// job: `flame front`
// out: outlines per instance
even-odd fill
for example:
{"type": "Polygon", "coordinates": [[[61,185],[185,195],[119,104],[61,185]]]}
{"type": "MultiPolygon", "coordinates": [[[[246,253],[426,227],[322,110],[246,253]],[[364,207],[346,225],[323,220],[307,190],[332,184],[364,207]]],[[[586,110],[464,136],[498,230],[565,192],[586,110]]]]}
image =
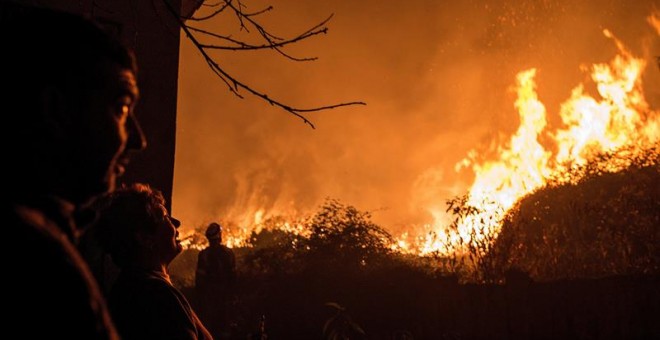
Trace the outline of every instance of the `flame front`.
{"type": "MultiPolygon", "coordinates": [[[[428,207],[429,213],[437,219],[434,223],[423,227],[424,232],[414,235],[409,230],[396,237],[391,248],[397,251],[422,255],[433,253],[446,254],[462,254],[470,243],[494,240],[499,232],[502,218],[520,198],[547,184],[552,180],[559,183],[575,182],[580,179],[568,176],[569,170],[592,161],[599,154],[621,152],[621,156],[605,166],[605,171],[616,172],[625,169],[631,156],[656,147],[660,133],[660,113],[650,108],[644,97],[641,76],[646,65],[643,59],[635,57],[609,31],[603,30],[604,35],[615,43],[619,53],[609,64],[595,64],[589,70],[597,91],[597,97],[590,96],[581,83],[572,90],[570,98],[561,104],[559,113],[563,126],[555,131],[548,131],[546,108],[536,93],[536,69],[524,70],[517,75],[515,89],[517,98],[514,104],[520,119],[520,126],[507,141],[496,148],[496,156],[491,160],[477,161],[478,152],[474,149],[456,165],[456,170],[470,169],[476,177],[468,192],[466,204],[476,208],[476,212],[465,217],[453,229],[446,226],[447,213],[428,207]]],[[[265,227],[263,222],[271,217],[281,215],[274,211],[267,213],[261,209],[253,209],[252,217],[244,218],[243,227],[228,227],[225,240],[230,247],[245,246],[252,231],[258,232],[265,227]]],[[[306,220],[291,218],[272,223],[267,227],[305,236],[309,233],[306,220]]],[[[648,21],[660,32],[658,16],[652,15],[648,21]]],[[[188,246],[196,247],[194,241],[188,246]]]]}

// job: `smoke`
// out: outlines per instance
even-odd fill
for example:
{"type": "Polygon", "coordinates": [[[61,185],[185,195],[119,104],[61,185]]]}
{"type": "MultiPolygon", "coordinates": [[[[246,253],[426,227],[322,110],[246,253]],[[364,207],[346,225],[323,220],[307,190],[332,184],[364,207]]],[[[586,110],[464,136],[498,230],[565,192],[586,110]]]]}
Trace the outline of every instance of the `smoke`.
{"type": "MultiPolygon", "coordinates": [[[[472,149],[481,150],[487,158],[487,146],[512,133],[519,123],[513,106],[515,73],[536,66],[540,99],[547,105],[551,125],[560,123],[556,113],[560,102],[568,98],[571,89],[588,76],[579,67],[609,60],[617,50],[601,33],[606,27],[629,46],[634,53],[648,57],[650,65],[646,75],[651,107],[658,107],[658,70],[653,68],[655,56],[660,55],[660,43],[647,19],[653,11],[654,1],[615,1],[586,3],[571,1],[482,1],[447,2],[415,0],[406,2],[333,0],[279,4],[263,17],[274,33],[285,36],[300,33],[334,12],[329,33],[289,48],[287,52],[297,56],[318,56],[317,62],[293,63],[272,51],[217,53],[217,58],[226,70],[245,82],[279,100],[298,107],[311,107],[359,99],[369,104],[308,114],[318,129],[313,130],[294,117],[244,93],[245,100],[231,95],[224,84],[211,72],[187,39],[182,36],[177,141],[173,202],[173,212],[189,229],[216,220],[244,223],[260,210],[265,214],[314,212],[327,196],[372,212],[376,222],[395,232],[410,225],[432,222],[428,208],[444,207],[444,200],[466,192],[471,183],[472,174],[454,171],[455,165],[472,149]]],[[[237,23],[224,21],[215,26],[240,35],[237,23]]],[[[249,2],[250,10],[262,9],[269,1],[249,2]]]]}

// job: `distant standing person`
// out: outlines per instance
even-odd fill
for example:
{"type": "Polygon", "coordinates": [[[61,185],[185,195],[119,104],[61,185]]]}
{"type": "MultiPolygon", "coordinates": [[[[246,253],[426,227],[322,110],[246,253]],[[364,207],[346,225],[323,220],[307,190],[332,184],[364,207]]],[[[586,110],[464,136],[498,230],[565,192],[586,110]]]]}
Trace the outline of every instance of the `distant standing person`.
{"type": "Polygon", "coordinates": [[[205,234],[210,245],[199,253],[196,274],[196,290],[200,304],[200,315],[215,337],[220,338],[229,332],[230,308],[230,303],[233,298],[236,280],[236,272],[235,255],[231,249],[222,244],[222,227],[215,221],[208,226],[205,234]]]}
{"type": "Polygon", "coordinates": [[[172,285],[166,266],[182,251],[177,229],[181,223],[170,215],[165,207],[165,200],[160,192],[144,184],[135,184],[129,187],[119,189],[110,195],[105,202],[100,203],[99,221],[96,226],[96,231],[100,244],[111,255],[112,259],[121,269],[120,273],[111,290],[108,300],[109,307],[119,333],[123,339],[173,339],[182,340],[213,339],[202,323],[183,294],[172,285]]]}

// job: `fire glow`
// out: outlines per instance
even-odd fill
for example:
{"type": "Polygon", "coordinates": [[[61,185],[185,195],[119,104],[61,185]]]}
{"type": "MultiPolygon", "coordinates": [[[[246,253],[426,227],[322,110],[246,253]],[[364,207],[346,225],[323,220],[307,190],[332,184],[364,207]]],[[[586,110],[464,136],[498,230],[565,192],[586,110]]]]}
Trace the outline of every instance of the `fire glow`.
{"type": "MultiPolygon", "coordinates": [[[[559,114],[565,127],[553,132],[547,132],[546,108],[538,98],[534,78],[538,70],[532,69],[518,72],[516,86],[517,99],[514,105],[520,116],[520,127],[505,145],[498,146],[498,159],[484,162],[475,162],[476,152],[471,152],[467,158],[457,164],[457,170],[464,167],[472,170],[475,175],[475,181],[469,190],[468,204],[477,208],[481,212],[463,221],[452,236],[445,231],[431,241],[425,236],[413,252],[423,254],[457,248],[447,242],[455,242],[461,239],[465,243],[481,238],[497,236],[502,217],[523,196],[545,185],[552,179],[559,183],[574,182],[580,178],[566,178],[569,169],[586,164],[599,154],[626,149],[641,152],[654,147],[658,141],[660,125],[659,113],[649,108],[642,91],[641,73],[646,65],[644,60],[635,57],[607,30],[603,30],[604,35],[615,42],[619,53],[609,64],[595,64],[591,69],[591,78],[596,86],[600,100],[586,94],[582,83],[572,90],[571,97],[561,105],[559,114]],[[554,153],[540,143],[539,138],[545,132],[554,143],[554,153]]],[[[621,154],[621,162],[607,164],[606,171],[617,172],[627,168],[625,160],[635,155],[621,154]]]]}
{"type": "MultiPolygon", "coordinates": [[[[644,97],[641,76],[646,64],[644,60],[633,56],[611,32],[604,30],[603,34],[614,42],[619,52],[609,63],[594,64],[588,71],[597,91],[596,97],[588,94],[583,83],[573,89],[569,98],[561,104],[559,111],[562,127],[553,131],[548,131],[546,107],[537,96],[535,78],[538,72],[535,68],[519,72],[516,77],[515,90],[517,97],[514,106],[520,117],[520,126],[507,142],[496,147],[496,158],[484,161],[478,160],[479,153],[473,150],[454,167],[456,171],[468,169],[474,173],[475,179],[468,191],[466,203],[478,210],[459,223],[455,229],[448,229],[441,217],[446,217],[446,212],[427,209],[432,216],[437,216],[436,221],[424,228],[427,232],[416,235],[406,232],[396,236],[391,248],[401,252],[421,255],[436,254],[463,253],[467,244],[496,237],[500,229],[502,219],[518,200],[552,181],[556,183],[574,183],[581,178],[567,176],[569,170],[586,164],[602,153],[621,153],[616,161],[606,164],[604,169],[609,172],[618,172],[630,165],[626,160],[640,153],[656,148],[660,134],[660,112],[649,107],[644,97]]],[[[226,228],[225,243],[231,247],[245,246],[252,232],[259,232],[263,227],[264,209],[256,209],[245,215],[250,217],[240,225],[253,227],[237,228],[226,228]]],[[[308,234],[305,218],[273,223],[269,227],[303,236],[308,234]]],[[[658,19],[653,16],[648,19],[652,23],[658,19]]],[[[188,247],[197,247],[193,241],[188,247]]]]}

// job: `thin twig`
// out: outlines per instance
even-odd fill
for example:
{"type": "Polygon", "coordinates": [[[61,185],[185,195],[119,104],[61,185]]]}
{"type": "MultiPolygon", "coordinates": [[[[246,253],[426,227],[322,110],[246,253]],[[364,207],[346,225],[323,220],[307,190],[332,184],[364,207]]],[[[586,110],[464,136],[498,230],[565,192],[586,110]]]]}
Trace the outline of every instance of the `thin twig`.
{"type": "Polygon", "coordinates": [[[203,5],[201,6],[210,7],[215,7],[223,3],[225,3],[225,1],[219,1],[219,2],[212,4],[206,4],[205,2],[201,4],[203,5]]]}
{"type": "Polygon", "coordinates": [[[240,46],[249,46],[249,45],[242,41],[241,41],[231,38],[231,36],[226,36],[220,35],[216,33],[208,31],[195,27],[188,25],[186,25],[190,30],[201,33],[207,35],[234,43],[240,46]]]}
{"type": "Polygon", "coordinates": [[[216,10],[212,13],[206,16],[202,17],[193,17],[187,18],[187,20],[198,21],[208,20],[209,19],[214,17],[225,10],[229,5],[231,1],[232,0],[226,0],[223,6],[216,10]]]}
{"type": "Polygon", "coordinates": [[[252,13],[243,13],[243,16],[247,17],[256,16],[269,11],[273,9],[273,6],[268,6],[268,7],[262,10],[252,13]]]}
{"type": "MultiPolygon", "coordinates": [[[[247,50],[270,49],[274,49],[300,41],[315,35],[327,33],[327,27],[322,30],[313,32],[288,40],[280,42],[275,42],[271,44],[253,45],[224,36],[222,36],[206,31],[188,26],[191,30],[216,37],[217,38],[227,40],[240,46],[227,46],[208,44],[199,44],[203,48],[225,50],[247,50]]],[[[307,60],[317,60],[315,56],[310,58],[304,58],[307,60]]]]}

